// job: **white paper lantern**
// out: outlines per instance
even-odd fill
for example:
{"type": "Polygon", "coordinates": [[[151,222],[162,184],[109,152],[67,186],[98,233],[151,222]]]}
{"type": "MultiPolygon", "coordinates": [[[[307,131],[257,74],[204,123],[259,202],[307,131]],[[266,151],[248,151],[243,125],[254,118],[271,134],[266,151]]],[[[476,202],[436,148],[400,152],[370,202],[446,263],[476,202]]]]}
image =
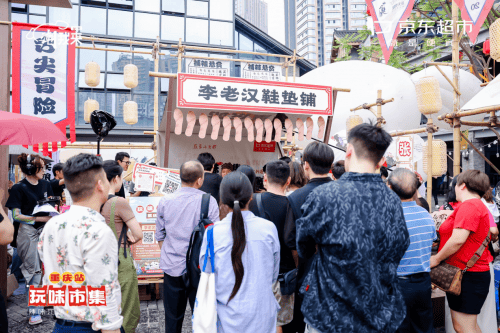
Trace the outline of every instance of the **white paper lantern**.
{"type": "Polygon", "coordinates": [[[95,87],[99,85],[100,81],[100,68],[98,64],[94,62],[90,62],[86,64],[85,69],[85,82],[88,86],[92,87],[95,87]]]}
{"type": "Polygon", "coordinates": [[[125,102],[123,107],[124,109],[123,115],[124,119],[125,124],[133,125],[137,123],[138,121],[138,106],[136,102],[134,101],[129,101],[125,102]]]}
{"type": "Polygon", "coordinates": [[[424,114],[433,114],[439,112],[442,108],[442,103],[439,82],[435,77],[431,76],[426,76],[417,81],[415,85],[417,98],[417,103],[419,111],[424,114]]]}
{"type": "MultiPolygon", "coordinates": [[[[447,148],[446,143],[442,140],[432,140],[432,176],[441,176],[446,173],[447,169],[447,148]]],[[[428,159],[427,154],[427,143],[425,143],[423,147],[423,169],[427,174],[428,168],[427,163],[428,159]]]]}
{"type": "Polygon", "coordinates": [[[89,99],[84,102],[84,120],[86,123],[90,123],[90,116],[93,111],[98,110],[99,110],[99,104],[96,100],[90,99],[89,99]]]}
{"type": "Polygon", "coordinates": [[[129,64],[124,67],[124,85],[129,88],[131,89],[137,87],[138,83],[138,70],[137,66],[132,64],[129,64]]]}
{"type": "Polygon", "coordinates": [[[363,120],[361,116],[357,115],[352,115],[347,118],[346,125],[346,131],[348,132],[353,128],[363,123],[363,120]]]}
{"type": "Polygon", "coordinates": [[[495,20],[495,21],[490,27],[489,31],[490,37],[490,56],[496,61],[500,61],[500,18],[499,18],[495,20]]]}

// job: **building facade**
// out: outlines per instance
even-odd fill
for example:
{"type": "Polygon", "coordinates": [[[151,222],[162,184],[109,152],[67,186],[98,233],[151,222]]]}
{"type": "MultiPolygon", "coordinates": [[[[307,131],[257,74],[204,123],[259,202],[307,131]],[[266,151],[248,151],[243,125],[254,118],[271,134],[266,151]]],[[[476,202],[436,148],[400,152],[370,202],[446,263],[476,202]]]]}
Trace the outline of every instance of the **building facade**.
{"type": "MultiPolygon", "coordinates": [[[[180,38],[185,45],[223,48],[229,50],[242,50],[269,53],[293,55],[293,51],[272,38],[249,22],[234,13],[233,0],[213,0],[207,1],[181,0],[81,0],[73,2],[73,8],[70,9],[29,5],[11,4],[11,21],[64,26],[81,27],[82,36],[91,36],[103,38],[124,40],[123,44],[94,42],[95,47],[127,51],[132,48],[124,42],[129,40],[147,42],[154,42],[158,35],[162,44],[177,44],[180,38]]],[[[152,142],[152,136],[143,135],[143,131],[152,131],[154,124],[154,78],[149,76],[149,71],[154,71],[154,61],[151,56],[151,48],[132,46],[134,50],[145,51],[145,53],[134,53],[81,49],[77,49],[75,65],[75,104],[77,141],[95,141],[95,136],[89,124],[84,122],[84,103],[88,98],[98,101],[100,109],[113,114],[117,122],[116,128],[112,130],[105,140],[109,142],[152,142]],[[99,87],[91,88],[85,84],[85,65],[92,61],[99,64],[101,75],[99,87]],[[123,74],[124,66],[131,63],[137,65],[139,83],[136,88],[128,89],[123,85],[123,74]],[[123,122],[123,104],[132,99],[138,104],[138,124],[128,125],[123,122]]],[[[283,59],[269,56],[231,53],[208,53],[187,51],[186,55],[194,56],[259,60],[279,62],[283,59]]],[[[177,49],[173,47],[159,50],[166,55],[160,55],[159,72],[176,73],[178,68],[177,49]]],[[[160,123],[169,90],[168,79],[160,79],[159,118],[160,123]]],[[[307,61],[301,59],[298,63],[297,76],[302,75],[316,67],[307,61]]],[[[240,78],[243,62],[231,62],[231,76],[240,78]]],[[[184,73],[191,60],[184,58],[181,66],[184,73]]],[[[93,47],[92,43],[82,41],[81,46],[93,47]]]]}
{"type": "Polygon", "coordinates": [[[285,44],[288,48],[292,49],[296,49],[296,9],[295,5],[296,1],[294,0],[284,0],[284,6],[285,28],[285,44]]]}
{"type": "Polygon", "coordinates": [[[235,0],[235,13],[251,23],[258,28],[263,31],[268,33],[268,4],[262,0],[235,0]]]}
{"type": "Polygon", "coordinates": [[[330,63],[334,31],[338,29],[349,30],[357,30],[362,28],[366,23],[366,5],[364,0],[296,0],[296,38],[298,54],[313,62],[318,66],[322,66],[330,63]]]}

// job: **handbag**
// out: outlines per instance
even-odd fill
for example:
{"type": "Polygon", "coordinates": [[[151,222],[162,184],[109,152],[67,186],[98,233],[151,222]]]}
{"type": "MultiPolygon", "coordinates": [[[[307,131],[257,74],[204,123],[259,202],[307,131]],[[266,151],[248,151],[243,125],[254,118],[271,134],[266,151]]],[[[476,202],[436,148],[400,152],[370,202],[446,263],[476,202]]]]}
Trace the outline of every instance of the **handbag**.
{"type": "Polygon", "coordinates": [[[437,266],[431,269],[430,276],[432,285],[444,291],[458,296],[461,292],[461,284],[462,278],[464,273],[474,265],[481,256],[487,247],[491,237],[490,232],[488,232],[488,235],[479,248],[474,254],[471,259],[467,262],[466,267],[462,270],[458,268],[443,261],[437,266]]]}
{"type": "Polygon", "coordinates": [[[217,333],[217,303],[215,285],[214,254],[213,231],[213,227],[209,227],[207,230],[207,247],[204,259],[203,270],[202,270],[195,301],[192,320],[192,329],[193,333],[217,333]],[[208,257],[210,257],[211,271],[210,273],[205,273],[208,257]]]}

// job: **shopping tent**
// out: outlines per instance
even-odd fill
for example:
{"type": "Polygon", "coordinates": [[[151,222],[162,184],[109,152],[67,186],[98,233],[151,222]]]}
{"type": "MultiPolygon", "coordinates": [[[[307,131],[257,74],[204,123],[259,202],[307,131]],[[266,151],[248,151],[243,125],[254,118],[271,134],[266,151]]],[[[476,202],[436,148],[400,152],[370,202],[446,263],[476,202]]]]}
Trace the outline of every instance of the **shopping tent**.
{"type": "MultiPolygon", "coordinates": [[[[480,91],[461,108],[461,110],[471,110],[486,107],[498,105],[500,109],[500,76],[498,76],[493,80],[485,87],[480,91]]],[[[472,120],[472,117],[464,117],[464,120],[472,120]]],[[[484,117],[485,114],[481,115],[478,115],[484,117]]]]}

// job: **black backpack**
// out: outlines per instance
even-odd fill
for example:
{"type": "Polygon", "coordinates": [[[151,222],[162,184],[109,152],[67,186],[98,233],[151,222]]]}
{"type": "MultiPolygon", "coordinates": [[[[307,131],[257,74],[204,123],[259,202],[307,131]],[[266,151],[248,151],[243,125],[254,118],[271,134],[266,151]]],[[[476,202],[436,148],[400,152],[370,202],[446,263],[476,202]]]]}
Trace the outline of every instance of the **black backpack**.
{"type": "Polygon", "coordinates": [[[206,228],[214,224],[208,219],[208,214],[211,194],[205,193],[202,198],[200,217],[200,221],[193,231],[190,240],[188,250],[186,256],[186,267],[187,269],[185,277],[188,286],[192,288],[197,289],[199,283],[201,272],[199,261],[202,244],[206,228]]]}

